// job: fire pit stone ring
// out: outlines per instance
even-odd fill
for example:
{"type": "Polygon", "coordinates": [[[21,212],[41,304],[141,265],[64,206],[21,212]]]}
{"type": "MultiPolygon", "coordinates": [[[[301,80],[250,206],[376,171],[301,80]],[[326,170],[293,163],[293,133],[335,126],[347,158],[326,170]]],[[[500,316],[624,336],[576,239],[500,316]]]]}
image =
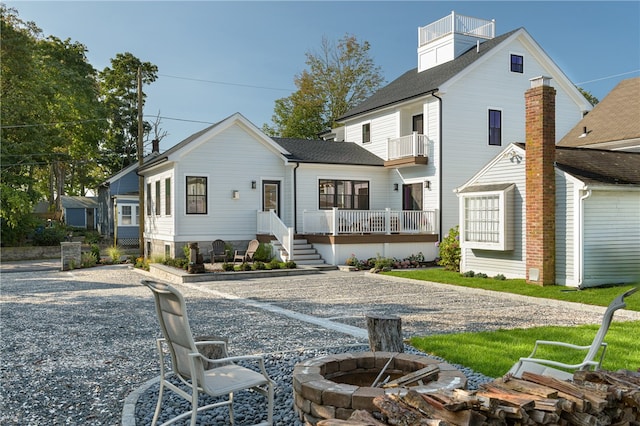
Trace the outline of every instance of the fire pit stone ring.
{"type": "Polygon", "coordinates": [[[402,387],[383,388],[370,386],[381,376],[380,383],[389,377],[393,379],[429,367],[437,367],[437,378],[425,383],[414,383],[410,388],[420,393],[427,393],[445,389],[466,389],[467,377],[460,371],[448,363],[424,356],[402,353],[380,352],[357,352],[322,356],[299,363],[294,367],[293,378],[294,408],[300,419],[306,424],[315,425],[319,420],[332,418],[344,420],[348,419],[355,410],[365,410],[373,413],[378,411],[372,400],[377,396],[387,394],[405,394],[408,388],[402,387]],[[380,375],[385,366],[385,371],[380,375]]]}

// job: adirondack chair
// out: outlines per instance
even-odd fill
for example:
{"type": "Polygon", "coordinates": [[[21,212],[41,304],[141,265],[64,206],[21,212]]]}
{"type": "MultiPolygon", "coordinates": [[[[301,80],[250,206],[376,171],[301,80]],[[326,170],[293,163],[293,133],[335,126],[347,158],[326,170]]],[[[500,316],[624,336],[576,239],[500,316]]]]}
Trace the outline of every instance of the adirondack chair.
{"type": "Polygon", "coordinates": [[[219,260],[225,262],[226,262],[229,254],[225,247],[225,241],[218,239],[212,242],[212,250],[209,251],[210,258],[212,263],[219,260]]]}
{"type": "Polygon", "coordinates": [[[258,425],[273,425],[274,383],[267,374],[263,358],[258,355],[237,356],[214,359],[207,358],[198,350],[198,346],[213,344],[225,345],[226,354],[226,341],[194,341],[187,316],[185,301],[181,293],[171,285],[143,279],[142,284],[148,287],[154,295],[157,316],[163,336],[156,341],[160,365],[160,386],[157,405],[151,424],[155,425],[162,409],[163,395],[165,387],[191,403],[191,410],[178,414],[162,425],[170,424],[186,417],[190,417],[190,426],[196,426],[197,413],[216,407],[229,406],[229,423],[234,425],[233,408],[234,393],[244,390],[251,390],[266,396],[266,419],[258,425]],[[165,362],[166,349],[170,355],[172,372],[184,386],[176,386],[169,378],[170,374],[166,371],[165,362]],[[199,393],[204,393],[214,397],[222,397],[209,404],[199,407],[199,393]],[[252,363],[254,368],[239,366],[236,362],[252,363]]]}
{"type": "Polygon", "coordinates": [[[237,261],[244,262],[248,262],[253,261],[253,257],[258,249],[259,245],[259,241],[254,239],[249,242],[247,250],[243,251],[236,250],[234,254],[234,263],[237,261]]]}
{"type": "Polygon", "coordinates": [[[532,353],[527,357],[522,358],[508,371],[507,375],[511,375],[517,378],[521,378],[524,372],[529,372],[537,374],[549,376],[562,380],[573,380],[573,373],[565,370],[575,371],[580,370],[600,369],[607,348],[607,344],[604,339],[612,320],[615,311],[626,307],[625,298],[636,292],[639,288],[633,288],[616,297],[610,304],[604,313],[601,325],[590,346],[580,346],[568,343],[551,341],[540,340],[536,341],[532,353]],[[538,347],[543,345],[550,345],[563,347],[569,349],[588,351],[582,362],[577,364],[568,364],[556,361],[537,358],[535,356],[538,347]],[[601,348],[602,350],[598,359],[596,357],[601,348]]]}

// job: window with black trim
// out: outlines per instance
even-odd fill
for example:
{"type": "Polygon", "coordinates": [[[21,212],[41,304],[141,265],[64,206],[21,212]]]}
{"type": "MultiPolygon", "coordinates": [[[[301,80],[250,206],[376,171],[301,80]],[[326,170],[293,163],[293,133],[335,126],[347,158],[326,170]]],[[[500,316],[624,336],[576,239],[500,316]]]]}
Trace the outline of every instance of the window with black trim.
{"type": "Polygon", "coordinates": [[[334,207],[344,209],[365,210],[369,209],[369,181],[319,179],[319,209],[330,209],[334,207]]]}
{"type": "Polygon", "coordinates": [[[146,192],[146,214],[147,216],[151,216],[152,212],[152,205],[151,200],[152,202],[151,187],[151,183],[147,183],[146,192]]]}
{"type": "Polygon", "coordinates": [[[155,215],[160,217],[161,213],[161,183],[159,180],[155,182],[155,204],[154,202],[155,210],[155,215]]]}
{"type": "Polygon", "coordinates": [[[191,176],[186,176],[186,214],[207,214],[207,177],[191,176]]]}
{"type": "Polygon", "coordinates": [[[367,143],[371,141],[370,127],[370,123],[365,123],[367,124],[363,124],[362,129],[362,139],[363,143],[367,143]]]}
{"type": "Polygon", "coordinates": [[[523,73],[523,60],[524,60],[522,55],[511,54],[510,59],[510,68],[511,72],[523,73]]]}
{"type": "Polygon", "coordinates": [[[165,213],[167,216],[171,215],[171,178],[166,178],[165,181],[165,213]]]}
{"type": "Polygon", "coordinates": [[[489,134],[488,141],[489,145],[497,146],[501,146],[501,110],[495,110],[489,109],[488,124],[489,122],[488,129],[489,134]]]}

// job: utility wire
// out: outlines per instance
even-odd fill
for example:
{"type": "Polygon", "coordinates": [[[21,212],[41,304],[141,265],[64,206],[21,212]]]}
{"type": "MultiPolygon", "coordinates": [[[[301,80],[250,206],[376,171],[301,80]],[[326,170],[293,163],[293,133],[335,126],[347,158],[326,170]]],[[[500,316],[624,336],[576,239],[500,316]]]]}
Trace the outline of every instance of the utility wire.
{"type": "Polygon", "coordinates": [[[219,81],[210,80],[185,77],[163,74],[157,74],[160,76],[177,79],[195,81],[215,84],[224,85],[243,87],[261,89],[267,90],[286,91],[292,91],[292,89],[278,88],[274,87],[251,85],[247,84],[235,83],[219,81]]]}
{"type": "Polygon", "coordinates": [[[604,80],[630,74],[634,74],[635,73],[640,72],[640,68],[635,70],[618,74],[612,75],[591,80],[578,83],[574,83],[577,85],[582,85],[595,82],[604,80]]]}

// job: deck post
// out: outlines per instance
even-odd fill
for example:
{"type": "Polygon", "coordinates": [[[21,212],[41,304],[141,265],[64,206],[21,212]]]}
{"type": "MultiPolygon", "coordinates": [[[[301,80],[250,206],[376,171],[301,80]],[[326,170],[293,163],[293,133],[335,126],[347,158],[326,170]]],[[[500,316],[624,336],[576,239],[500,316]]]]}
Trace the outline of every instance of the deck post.
{"type": "Polygon", "coordinates": [[[338,208],[333,206],[332,211],[332,235],[337,236],[339,231],[338,226],[338,208]]]}

